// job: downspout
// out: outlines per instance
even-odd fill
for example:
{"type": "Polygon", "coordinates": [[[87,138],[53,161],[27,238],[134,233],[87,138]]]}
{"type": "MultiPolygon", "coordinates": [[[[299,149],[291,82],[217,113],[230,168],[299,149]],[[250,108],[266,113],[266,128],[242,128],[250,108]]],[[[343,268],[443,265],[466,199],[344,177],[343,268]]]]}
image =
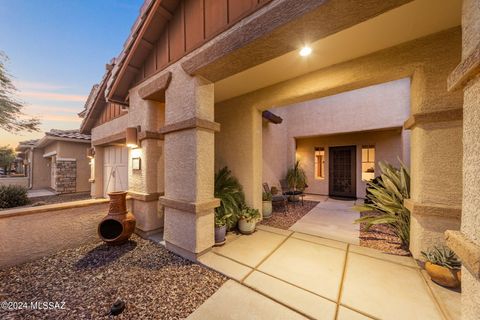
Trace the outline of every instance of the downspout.
{"type": "Polygon", "coordinates": [[[31,154],[31,159],[29,169],[29,185],[28,189],[32,189],[33,187],[33,166],[34,160],[33,162],[34,156],[33,147],[30,148],[31,154]]]}

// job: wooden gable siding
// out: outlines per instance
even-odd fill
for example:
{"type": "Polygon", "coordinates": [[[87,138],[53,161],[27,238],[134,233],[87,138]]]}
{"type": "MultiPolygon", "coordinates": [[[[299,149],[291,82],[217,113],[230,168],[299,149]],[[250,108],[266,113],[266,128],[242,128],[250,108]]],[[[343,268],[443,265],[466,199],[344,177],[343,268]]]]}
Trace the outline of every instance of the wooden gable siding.
{"type": "Polygon", "coordinates": [[[110,121],[127,113],[127,111],[122,109],[122,106],[118,104],[112,103],[107,103],[104,108],[97,120],[95,126],[95,127],[110,121]]]}
{"type": "Polygon", "coordinates": [[[181,0],[173,13],[173,17],[167,23],[164,30],[154,45],[135,78],[135,83],[139,83],[174,62],[233,25],[241,19],[256,11],[271,0],[181,0]]]}

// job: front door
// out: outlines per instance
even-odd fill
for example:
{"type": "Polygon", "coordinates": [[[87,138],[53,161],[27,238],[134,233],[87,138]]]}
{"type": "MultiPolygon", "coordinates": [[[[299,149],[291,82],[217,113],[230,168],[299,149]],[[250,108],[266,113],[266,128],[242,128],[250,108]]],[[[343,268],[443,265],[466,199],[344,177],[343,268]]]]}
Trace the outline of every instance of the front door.
{"type": "Polygon", "coordinates": [[[344,147],[329,147],[329,196],[348,197],[356,198],[356,146],[346,146],[344,147]]]}

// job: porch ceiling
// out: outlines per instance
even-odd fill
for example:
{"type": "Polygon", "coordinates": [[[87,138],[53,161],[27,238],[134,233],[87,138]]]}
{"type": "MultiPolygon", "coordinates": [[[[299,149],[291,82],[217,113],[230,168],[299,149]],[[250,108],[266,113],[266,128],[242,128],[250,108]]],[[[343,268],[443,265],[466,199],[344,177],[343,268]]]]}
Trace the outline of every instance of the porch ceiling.
{"type": "MultiPolygon", "coordinates": [[[[421,37],[454,27],[461,24],[461,0],[447,0],[443,1],[431,0],[416,0],[349,28],[310,44],[313,50],[312,54],[306,58],[299,56],[298,50],[286,54],[217,82],[215,86],[215,101],[219,102],[311,72],[332,65],[350,60],[421,37]]],[[[299,48],[304,44],[298,43],[299,48]]]]}

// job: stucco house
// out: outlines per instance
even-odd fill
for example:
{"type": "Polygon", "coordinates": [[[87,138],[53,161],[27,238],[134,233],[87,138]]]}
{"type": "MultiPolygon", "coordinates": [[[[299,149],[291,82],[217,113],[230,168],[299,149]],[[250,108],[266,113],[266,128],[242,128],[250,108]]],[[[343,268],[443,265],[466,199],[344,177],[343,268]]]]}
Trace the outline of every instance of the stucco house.
{"type": "Polygon", "coordinates": [[[23,170],[28,178],[28,189],[51,189],[58,194],[80,192],[88,192],[90,189],[89,177],[90,178],[90,162],[87,156],[87,150],[90,149],[90,135],[81,134],[76,130],[63,130],[53,129],[45,133],[41,139],[24,141],[20,142],[16,149],[23,161],[24,168],[23,170]]]}
{"type": "MultiPolygon", "coordinates": [[[[315,163],[327,162],[338,146],[356,146],[346,151],[358,168],[356,182],[377,173],[375,164],[381,156],[394,162],[397,156],[411,166],[411,198],[406,203],[411,212],[411,234],[410,249],[415,258],[421,258],[420,252],[435,244],[446,243],[464,260],[463,279],[463,317],[474,320],[480,312],[477,298],[480,294],[479,265],[480,249],[478,204],[480,191],[479,114],[480,8],[477,0],[432,1],[428,0],[356,1],[281,0],[263,1],[238,0],[234,1],[146,0],[120,55],[110,63],[102,81],[93,88],[84,112],[80,133],[91,134],[95,154],[92,163],[91,193],[93,197],[104,197],[109,190],[122,189],[129,191],[139,234],[146,235],[163,230],[167,249],[193,260],[213,246],[213,212],[219,201],[213,197],[214,170],[227,165],[243,185],[248,205],[260,209],[263,180],[276,180],[296,157],[311,159],[305,163],[313,177],[310,192],[326,194],[328,169],[315,168],[315,163]],[[274,125],[262,122],[262,113],[268,110],[284,118],[286,123],[274,125]],[[374,90],[360,103],[362,94],[374,90]],[[312,104],[326,107],[312,109],[312,104]],[[279,142],[279,149],[270,147],[279,142]]],[[[350,194],[361,198],[364,186],[356,183],[350,194]]]]}

